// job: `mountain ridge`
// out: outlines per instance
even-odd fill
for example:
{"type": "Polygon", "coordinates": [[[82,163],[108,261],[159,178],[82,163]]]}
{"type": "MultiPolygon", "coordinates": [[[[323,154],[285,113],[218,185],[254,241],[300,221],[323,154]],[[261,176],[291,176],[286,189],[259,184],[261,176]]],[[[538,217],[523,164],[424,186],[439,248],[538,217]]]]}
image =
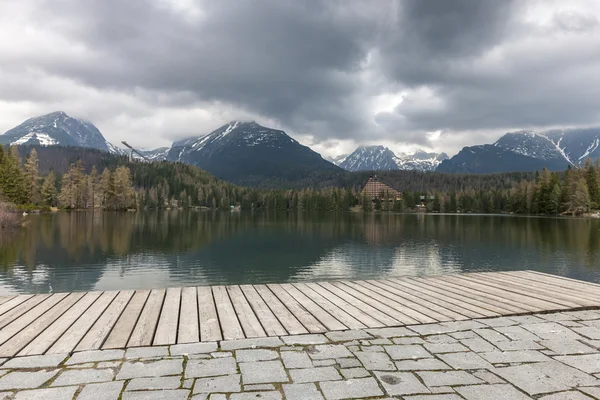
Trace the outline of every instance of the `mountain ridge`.
{"type": "Polygon", "coordinates": [[[387,147],[380,145],[361,145],[352,153],[348,155],[329,159],[337,165],[346,170],[354,172],[356,171],[377,170],[406,170],[433,171],[441,162],[449,157],[444,153],[430,153],[420,150],[413,153],[402,153],[398,156],[387,147]]]}

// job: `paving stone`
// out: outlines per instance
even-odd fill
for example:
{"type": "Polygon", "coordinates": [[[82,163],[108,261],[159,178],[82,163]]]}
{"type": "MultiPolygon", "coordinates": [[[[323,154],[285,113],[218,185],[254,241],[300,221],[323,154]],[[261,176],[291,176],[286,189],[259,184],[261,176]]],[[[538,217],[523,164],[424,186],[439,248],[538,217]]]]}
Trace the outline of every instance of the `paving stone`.
{"type": "Polygon", "coordinates": [[[514,325],[518,324],[516,322],[506,317],[493,317],[495,318],[490,318],[475,320],[485,325],[492,327],[501,327],[514,325]]]}
{"type": "Polygon", "coordinates": [[[585,322],[582,323],[574,321],[558,321],[557,323],[566,327],[583,327],[587,325],[584,325],[585,322]]]}
{"type": "Polygon", "coordinates": [[[359,346],[361,347],[361,351],[366,352],[385,352],[385,351],[383,347],[383,346],[376,345],[378,346],[359,346]]]}
{"type": "Polygon", "coordinates": [[[413,330],[403,327],[385,327],[383,328],[376,328],[366,329],[365,331],[370,334],[377,337],[386,338],[394,338],[403,337],[418,336],[413,330]]]}
{"type": "Polygon", "coordinates": [[[367,370],[390,371],[395,371],[396,369],[395,365],[392,361],[387,353],[369,352],[356,352],[355,354],[363,365],[367,370]]]}
{"type": "MultiPolygon", "coordinates": [[[[482,329],[474,330],[475,333],[479,336],[491,343],[494,343],[502,341],[508,341],[511,339],[510,338],[502,334],[496,330],[494,329],[489,328],[487,329],[482,329]]],[[[531,333],[525,332],[529,334],[531,333]]]]}
{"type": "Polygon", "coordinates": [[[369,345],[373,345],[373,347],[375,347],[374,345],[390,345],[394,343],[389,339],[383,338],[378,338],[380,339],[376,339],[367,341],[364,342],[368,342],[369,345]]]}
{"type": "Polygon", "coordinates": [[[270,400],[281,400],[282,398],[281,393],[274,391],[270,391],[264,392],[265,391],[261,392],[239,393],[235,393],[230,396],[230,400],[249,400],[253,399],[270,400]]]}
{"type": "Polygon", "coordinates": [[[128,392],[124,392],[122,396],[122,400],[187,400],[190,392],[191,391],[183,389],[177,390],[166,390],[150,391],[128,392]]]}
{"type": "Polygon", "coordinates": [[[474,337],[476,338],[464,339],[460,340],[461,343],[466,346],[471,350],[475,352],[481,352],[498,351],[497,347],[496,347],[487,341],[479,337],[474,337]]]}
{"type": "MultiPolygon", "coordinates": [[[[510,339],[508,340],[539,340],[544,338],[538,337],[531,332],[522,328],[521,326],[510,326],[508,327],[499,327],[494,329],[496,330],[504,335],[510,339]]],[[[489,340],[488,337],[484,339],[489,340]]],[[[476,333],[480,334],[479,332],[476,333]]]]}
{"type": "Polygon", "coordinates": [[[321,389],[324,395],[327,400],[340,400],[381,396],[384,394],[379,387],[376,380],[373,377],[367,378],[350,379],[343,381],[334,381],[324,382],[320,384],[321,389]]]}
{"type": "Polygon", "coordinates": [[[230,357],[225,358],[202,360],[189,360],[186,366],[185,374],[185,378],[206,377],[225,375],[229,375],[237,373],[237,366],[234,358],[230,357]]]}
{"type": "Polygon", "coordinates": [[[100,369],[105,368],[115,368],[121,365],[123,363],[120,361],[107,361],[103,362],[99,362],[96,367],[100,369]]]}
{"type": "Polygon", "coordinates": [[[265,338],[239,339],[234,340],[222,341],[220,343],[221,350],[228,351],[241,349],[248,348],[258,348],[265,347],[269,348],[282,346],[284,343],[277,337],[269,337],[265,338]]]}
{"type": "Polygon", "coordinates": [[[418,344],[422,344],[426,342],[421,338],[416,336],[414,337],[393,338],[392,340],[394,344],[403,345],[418,344]]]}
{"type": "Polygon", "coordinates": [[[241,387],[240,380],[241,376],[238,374],[233,375],[223,376],[196,379],[193,392],[194,394],[201,393],[224,392],[241,392],[241,387]]]}
{"type": "Polygon", "coordinates": [[[439,386],[437,387],[429,387],[430,390],[432,394],[444,394],[455,393],[455,392],[451,387],[443,386],[439,386]]]}
{"type": "Polygon", "coordinates": [[[555,392],[569,390],[569,386],[563,384],[532,368],[528,365],[519,365],[503,368],[496,368],[494,372],[520,389],[531,395],[535,395],[555,392]]]}
{"type": "Polygon", "coordinates": [[[274,383],[281,382],[288,382],[289,380],[280,360],[268,361],[249,363],[243,363],[239,364],[242,375],[243,383],[246,384],[274,383]]]}
{"type": "Polygon", "coordinates": [[[583,388],[579,388],[582,392],[590,395],[597,399],[600,399],[600,387],[581,387],[583,388]]]}
{"type": "Polygon", "coordinates": [[[585,386],[594,386],[592,385],[600,386],[600,380],[577,369],[561,363],[557,361],[553,360],[549,362],[527,364],[532,368],[570,387],[585,386]]]}
{"type": "Polygon", "coordinates": [[[204,354],[213,352],[217,351],[217,342],[203,342],[201,343],[191,343],[171,345],[170,348],[170,355],[181,355],[200,354],[204,354]]]}
{"type": "Polygon", "coordinates": [[[462,398],[455,394],[442,394],[438,395],[421,395],[403,396],[404,399],[409,400],[463,400],[462,398]]]}
{"type": "Polygon", "coordinates": [[[482,323],[475,320],[464,320],[462,321],[454,321],[444,322],[440,324],[446,328],[449,328],[451,332],[471,330],[483,328],[487,325],[482,324],[482,323]]]}
{"type": "Polygon", "coordinates": [[[361,367],[357,367],[355,368],[341,369],[339,370],[344,377],[345,379],[358,378],[370,376],[370,373],[365,369],[361,367]]]}
{"type": "Polygon", "coordinates": [[[473,331],[461,331],[457,332],[451,333],[449,335],[453,338],[458,340],[463,339],[468,339],[478,337],[476,333],[473,331]]]}
{"type": "Polygon", "coordinates": [[[124,385],[124,381],[112,381],[114,382],[97,383],[93,384],[89,384],[85,386],[77,398],[77,400],[117,400],[122,390],[124,385]]]}
{"type": "Polygon", "coordinates": [[[341,379],[340,375],[336,369],[332,367],[316,367],[318,368],[292,369],[288,371],[294,383],[302,383],[315,382],[337,380],[341,379]]]}
{"type": "Polygon", "coordinates": [[[360,361],[358,359],[352,358],[338,358],[340,359],[336,359],[337,364],[339,364],[340,368],[345,368],[360,367],[361,365],[360,361]]]}
{"type": "MultiPolygon", "coordinates": [[[[233,357],[233,353],[231,352],[214,352],[209,355],[213,357],[214,358],[224,358],[233,357]]],[[[206,354],[200,354],[198,355],[194,355],[194,357],[204,358],[208,358],[206,356],[206,354]]]]}
{"type": "Polygon", "coordinates": [[[67,370],[62,372],[54,381],[51,386],[67,386],[111,381],[114,377],[114,371],[110,369],[86,369],[82,370],[67,370]]]}
{"type": "Polygon", "coordinates": [[[165,346],[158,346],[154,347],[145,347],[129,348],[126,350],[125,357],[127,359],[138,359],[142,358],[163,357],[169,355],[169,348],[165,346]]]}
{"type": "Polygon", "coordinates": [[[0,378],[0,390],[25,389],[33,389],[40,386],[56,375],[60,371],[56,370],[47,371],[43,370],[42,371],[30,372],[22,372],[18,371],[9,373],[0,378]]]}
{"type": "Polygon", "coordinates": [[[27,390],[18,392],[14,398],[16,400],[58,400],[71,399],[74,395],[78,387],[74,386],[75,387],[52,388],[32,390],[27,390]]]}
{"type": "Polygon", "coordinates": [[[0,400],[12,400],[13,398],[14,393],[12,392],[0,392],[0,400]]]}
{"type": "MultiPolygon", "coordinates": [[[[209,400],[227,400],[227,395],[223,394],[210,394],[208,397],[209,400]]],[[[198,399],[196,398],[203,395],[198,395],[198,396],[194,396],[194,399],[198,399]]],[[[205,400],[207,395],[204,395],[203,400],[205,400]]]]}
{"type": "Polygon", "coordinates": [[[576,333],[589,339],[596,340],[600,340],[600,329],[593,327],[591,327],[587,327],[576,328],[576,327],[570,329],[576,333]]]}
{"type": "Polygon", "coordinates": [[[178,376],[174,376],[170,377],[163,377],[141,378],[132,379],[128,384],[126,390],[128,391],[145,390],[168,389],[176,389],[180,387],[181,383],[181,378],[178,376]]]}
{"type": "Polygon", "coordinates": [[[393,396],[415,394],[419,394],[430,393],[430,390],[419,381],[412,373],[406,372],[374,372],[377,378],[384,388],[387,394],[393,396]]]}
{"type": "Polygon", "coordinates": [[[372,337],[370,334],[362,330],[350,330],[346,331],[328,332],[325,335],[328,339],[334,342],[339,342],[355,340],[364,339],[371,339],[372,337]]]}
{"type": "Polygon", "coordinates": [[[476,377],[488,383],[493,384],[502,383],[506,383],[505,381],[496,375],[491,372],[487,370],[481,370],[477,371],[474,371],[473,374],[476,377]]]}
{"type": "Polygon", "coordinates": [[[449,353],[469,351],[468,348],[459,343],[446,343],[438,344],[426,343],[424,346],[426,350],[430,352],[435,354],[440,353],[449,353]]]}
{"type": "Polygon", "coordinates": [[[346,347],[342,345],[337,345],[328,344],[324,345],[316,345],[312,350],[308,351],[309,355],[313,360],[324,359],[331,359],[349,357],[354,356],[350,352],[346,347]]]}
{"type": "Polygon", "coordinates": [[[274,385],[270,384],[258,384],[254,385],[244,385],[244,391],[264,391],[275,390],[275,389],[274,385]]]}
{"type": "Polygon", "coordinates": [[[189,389],[191,389],[194,383],[194,379],[193,378],[191,379],[184,379],[184,381],[182,385],[182,388],[189,389]]]}
{"type": "Polygon", "coordinates": [[[428,335],[441,334],[445,333],[452,332],[452,329],[444,326],[440,324],[423,324],[421,325],[415,325],[407,327],[412,331],[414,331],[420,335],[428,335]]]}
{"type": "Polygon", "coordinates": [[[520,351],[507,351],[503,352],[497,351],[480,353],[479,355],[489,362],[494,364],[501,363],[516,363],[533,362],[550,361],[551,359],[545,355],[538,351],[528,350],[524,350],[520,351]]]}
{"type": "Polygon", "coordinates": [[[523,315],[519,316],[514,316],[506,317],[509,319],[514,321],[519,324],[532,324],[543,323],[547,322],[546,320],[537,316],[533,315],[523,315]]]}
{"type": "Polygon", "coordinates": [[[123,364],[118,374],[116,379],[119,380],[148,377],[155,377],[173,375],[180,375],[183,371],[183,364],[182,360],[159,360],[150,362],[128,361],[123,364]]]}
{"type": "Polygon", "coordinates": [[[539,399],[544,400],[590,400],[590,397],[586,396],[580,392],[570,391],[568,392],[563,392],[545,396],[539,398],[539,399]]]}
{"type": "Polygon", "coordinates": [[[65,362],[66,365],[80,364],[82,363],[97,362],[104,361],[119,360],[124,357],[125,351],[123,350],[94,350],[90,351],[86,351],[73,354],[70,359],[65,362]]]}
{"type": "Polygon", "coordinates": [[[284,336],[280,338],[288,345],[303,345],[320,344],[324,344],[329,342],[328,338],[324,335],[320,334],[308,334],[304,335],[300,335],[284,336]]]}
{"type": "Polygon", "coordinates": [[[492,368],[491,364],[477,354],[475,353],[461,353],[451,353],[441,354],[437,356],[455,369],[475,369],[492,368]]]}
{"type": "Polygon", "coordinates": [[[282,385],[286,400],[324,400],[322,395],[316,388],[315,384],[309,383],[303,384],[286,384],[282,385]]]}
{"type": "Polygon", "coordinates": [[[85,363],[83,364],[77,364],[70,366],[66,366],[67,369],[77,369],[92,368],[97,364],[95,363],[85,363]]]}
{"type": "Polygon", "coordinates": [[[437,386],[469,385],[483,383],[480,379],[464,371],[450,371],[438,372],[424,371],[417,373],[428,387],[437,386]]]}
{"type": "Polygon", "coordinates": [[[457,341],[458,340],[449,335],[445,334],[440,334],[442,335],[433,335],[425,337],[425,339],[427,343],[436,344],[447,344],[456,343],[457,341]]]}
{"type": "Polygon", "coordinates": [[[21,368],[25,369],[30,368],[45,368],[56,367],[59,365],[67,358],[68,354],[48,354],[50,355],[45,355],[22,357],[18,357],[10,359],[2,365],[2,368],[7,368],[14,369],[21,368]]]}
{"type": "Polygon", "coordinates": [[[484,385],[468,386],[456,387],[455,390],[465,398],[469,400],[530,400],[530,398],[510,385],[506,384],[498,384],[496,385],[484,385]]]}
{"type": "Polygon", "coordinates": [[[521,325],[522,328],[527,330],[531,332],[541,339],[549,340],[556,339],[564,340],[566,339],[575,340],[580,338],[580,336],[569,328],[553,322],[547,322],[539,324],[527,324],[521,325]]]}
{"type": "Polygon", "coordinates": [[[319,366],[329,366],[334,365],[336,364],[336,360],[332,359],[325,359],[323,360],[315,360],[314,359],[313,364],[315,367],[319,366]]]}
{"type": "Polygon", "coordinates": [[[385,346],[386,352],[390,355],[392,359],[397,360],[409,359],[424,358],[429,358],[433,357],[430,353],[425,350],[425,348],[420,345],[394,345],[390,346],[385,346]]]}
{"type": "Polygon", "coordinates": [[[283,361],[286,368],[309,368],[313,366],[313,363],[305,352],[290,351],[280,352],[283,361]]]}
{"type": "Polygon", "coordinates": [[[600,319],[600,312],[591,310],[584,310],[580,311],[575,311],[565,312],[566,314],[574,316],[576,320],[589,320],[600,319]]]}
{"type": "Polygon", "coordinates": [[[570,314],[562,312],[559,312],[555,313],[543,314],[539,315],[539,318],[550,321],[558,322],[561,321],[573,321],[577,319],[578,318],[570,314]]]}
{"type": "Polygon", "coordinates": [[[255,350],[236,350],[236,362],[249,362],[262,361],[273,360],[279,358],[279,353],[272,350],[259,349],[255,350]]]}
{"type": "Polygon", "coordinates": [[[408,360],[400,361],[396,362],[396,366],[399,371],[407,371],[430,370],[447,370],[452,368],[441,361],[436,359],[430,358],[431,359],[408,360]]]}
{"type": "Polygon", "coordinates": [[[549,349],[555,353],[560,355],[581,354],[591,353],[596,352],[596,349],[581,342],[576,340],[544,340],[539,342],[543,346],[549,349]]]}
{"type": "Polygon", "coordinates": [[[544,347],[534,341],[526,340],[521,340],[519,341],[503,341],[495,343],[496,347],[503,351],[531,350],[537,350],[544,349],[544,347]]]}

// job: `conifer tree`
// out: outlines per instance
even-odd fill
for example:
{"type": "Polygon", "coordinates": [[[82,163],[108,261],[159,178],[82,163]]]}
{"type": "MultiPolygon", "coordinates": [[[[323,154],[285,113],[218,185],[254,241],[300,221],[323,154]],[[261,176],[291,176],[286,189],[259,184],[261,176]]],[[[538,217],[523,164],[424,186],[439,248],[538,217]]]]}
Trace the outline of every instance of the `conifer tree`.
{"type": "Polygon", "coordinates": [[[39,162],[37,152],[34,147],[27,157],[24,166],[24,184],[26,192],[27,201],[32,204],[40,204],[41,202],[40,186],[39,181],[39,162]]]}
{"type": "Polygon", "coordinates": [[[5,199],[16,204],[24,204],[27,200],[27,195],[22,172],[20,166],[20,162],[17,149],[13,147],[7,149],[6,153],[3,152],[0,169],[0,191],[5,199]]]}
{"type": "Polygon", "coordinates": [[[50,171],[43,183],[41,189],[41,199],[43,204],[52,207],[57,205],[58,199],[58,193],[56,185],[56,178],[54,172],[50,171]]]}

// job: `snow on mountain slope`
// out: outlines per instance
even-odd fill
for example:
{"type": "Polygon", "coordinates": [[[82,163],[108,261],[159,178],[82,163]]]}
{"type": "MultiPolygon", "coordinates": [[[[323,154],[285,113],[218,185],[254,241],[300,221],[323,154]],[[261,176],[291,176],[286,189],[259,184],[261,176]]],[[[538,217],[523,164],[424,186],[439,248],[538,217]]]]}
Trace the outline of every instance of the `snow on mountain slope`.
{"type": "Polygon", "coordinates": [[[435,169],[442,161],[448,158],[446,154],[429,153],[422,151],[417,151],[413,153],[402,153],[397,157],[389,148],[379,145],[373,146],[360,146],[351,154],[343,158],[342,161],[336,164],[345,169],[351,171],[374,170],[408,170],[431,171],[435,169]]]}

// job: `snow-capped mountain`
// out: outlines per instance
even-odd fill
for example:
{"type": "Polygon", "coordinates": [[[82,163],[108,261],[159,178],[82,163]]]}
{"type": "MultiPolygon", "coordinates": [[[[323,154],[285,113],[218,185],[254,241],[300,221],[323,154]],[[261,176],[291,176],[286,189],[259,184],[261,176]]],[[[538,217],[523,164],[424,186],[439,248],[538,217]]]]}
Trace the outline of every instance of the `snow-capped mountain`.
{"type": "Polygon", "coordinates": [[[493,144],[465,147],[455,156],[441,164],[436,170],[440,172],[480,173],[520,171],[535,171],[544,168],[551,170],[564,170],[570,165],[577,166],[583,164],[587,158],[600,158],[600,128],[591,128],[589,129],[577,129],[555,130],[542,132],[526,131],[511,132],[506,134],[493,144]]]}
{"type": "Polygon", "coordinates": [[[348,154],[344,154],[334,157],[330,157],[332,156],[325,157],[326,160],[338,166],[345,161],[345,159],[350,155],[348,154]]]}
{"type": "Polygon", "coordinates": [[[435,169],[442,161],[449,157],[444,153],[429,153],[422,151],[418,151],[414,153],[402,153],[397,157],[389,148],[379,145],[372,146],[360,146],[351,154],[347,156],[339,156],[338,162],[332,161],[337,165],[349,171],[380,170],[408,170],[431,171],[435,169]]]}
{"type": "Polygon", "coordinates": [[[174,142],[167,154],[167,160],[178,161],[195,165],[210,172],[219,178],[242,184],[258,184],[262,181],[280,178],[291,179],[298,179],[315,171],[333,171],[340,170],[336,166],[325,160],[317,153],[288,136],[284,131],[272,129],[262,126],[255,122],[234,121],[205,136],[188,138],[174,142]]]}
{"type": "Polygon", "coordinates": [[[101,133],[91,122],[84,120],[72,118],[62,111],[58,111],[49,114],[37,117],[31,118],[0,136],[0,144],[11,145],[33,145],[50,146],[55,145],[93,148],[113,153],[121,153],[121,150],[105,140],[101,133]]]}
{"type": "Polygon", "coordinates": [[[162,147],[157,149],[149,150],[138,150],[150,161],[161,161],[166,160],[168,152],[170,151],[170,147],[162,147]]]}

